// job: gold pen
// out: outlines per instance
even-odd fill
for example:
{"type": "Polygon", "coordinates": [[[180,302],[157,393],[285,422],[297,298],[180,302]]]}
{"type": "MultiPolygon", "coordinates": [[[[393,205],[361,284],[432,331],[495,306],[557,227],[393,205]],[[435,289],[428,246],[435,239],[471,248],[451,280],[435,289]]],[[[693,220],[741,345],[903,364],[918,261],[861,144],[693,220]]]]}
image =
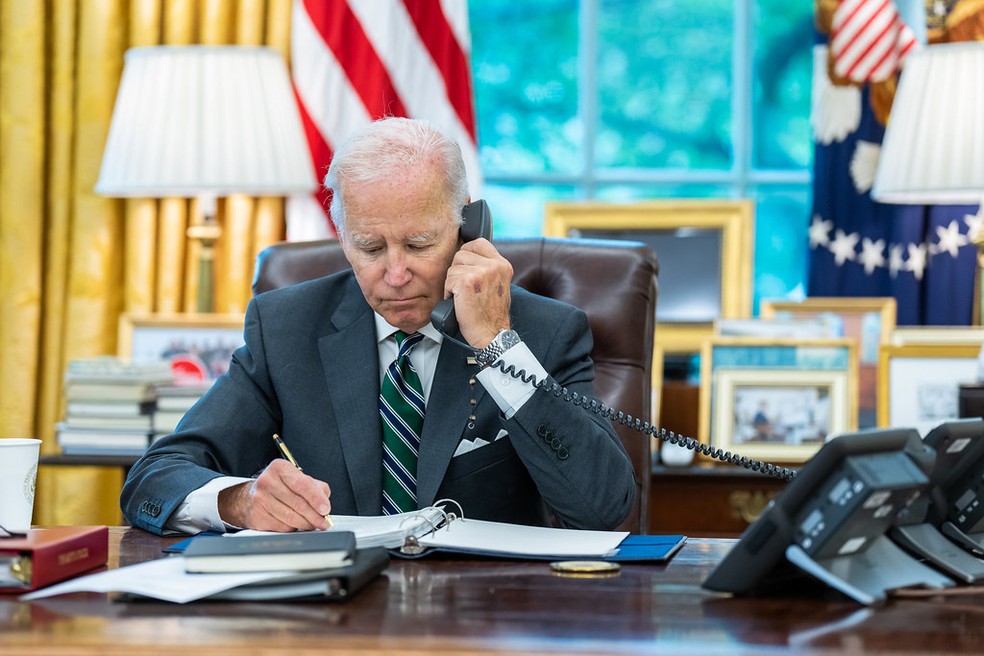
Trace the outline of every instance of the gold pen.
{"type": "MultiPolygon", "coordinates": [[[[299,471],[303,472],[303,470],[294,458],[286,445],[282,439],[278,434],[274,433],[272,437],[277,446],[286,459],[299,471]]],[[[329,529],[334,526],[329,514],[322,515],[329,529]]]]}

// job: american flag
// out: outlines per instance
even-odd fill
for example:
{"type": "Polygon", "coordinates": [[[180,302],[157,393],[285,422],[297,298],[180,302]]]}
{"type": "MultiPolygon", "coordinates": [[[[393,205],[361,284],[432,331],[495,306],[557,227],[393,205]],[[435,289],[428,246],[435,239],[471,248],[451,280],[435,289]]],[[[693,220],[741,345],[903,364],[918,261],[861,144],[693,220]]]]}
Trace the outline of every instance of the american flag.
{"type": "Polygon", "coordinates": [[[834,71],[839,77],[858,82],[879,82],[887,79],[899,70],[906,55],[918,45],[914,32],[902,21],[894,4],[889,0],[843,0],[835,11],[832,19],[830,47],[834,62],[834,71]]]}
{"type": "MultiPolygon", "coordinates": [[[[404,116],[427,120],[454,136],[462,148],[473,199],[480,197],[481,178],[478,160],[474,104],[470,68],[470,38],[466,0],[293,0],[291,34],[291,62],[294,85],[318,180],[322,180],[332,157],[333,146],[354,129],[383,116],[404,116]]],[[[335,235],[327,217],[327,201],[324,190],[313,196],[289,199],[287,210],[287,238],[291,240],[317,239],[335,235]]]]}

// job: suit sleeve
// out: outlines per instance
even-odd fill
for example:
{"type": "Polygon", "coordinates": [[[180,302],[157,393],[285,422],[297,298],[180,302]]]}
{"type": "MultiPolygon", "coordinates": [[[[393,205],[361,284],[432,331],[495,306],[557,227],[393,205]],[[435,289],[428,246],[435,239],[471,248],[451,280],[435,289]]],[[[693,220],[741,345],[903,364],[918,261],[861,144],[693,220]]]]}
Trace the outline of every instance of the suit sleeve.
{"type": "Polygon", "coordinates": [[[229,369],[185,415],[174,433],[155,442],[130,470],[120,497],[121,510],[130,524],[157,534],[165,533],[167,520],[190,492],[223,475],[249,477],[259,472],[275,455],[271,436],[280,422],[279,407],[266,371],[263,335],[255,299],[248,306],[244,328],[245,346],[234,352],[229,369]]]}
{"type": "MultiPolygon", "coordinates": [[[[584,408],[573,407],[562,395],[539,388],[511,419],[504,420],[515,448],[545,500],[563,524],[570,527],[607,530],[615,527],[626,518],[634,502],[636,493],[635,476],[631,462],[609,420],[584,408]]],[[[543,330],[543,324],[538,324],[536,334],[530,337],[529,345],[550,376],[550,380],[573,394],[593,396],[594,369],[590,354],[593,343],[586,317],[582,311],[572,308],[551,332],[543,330]]]]}

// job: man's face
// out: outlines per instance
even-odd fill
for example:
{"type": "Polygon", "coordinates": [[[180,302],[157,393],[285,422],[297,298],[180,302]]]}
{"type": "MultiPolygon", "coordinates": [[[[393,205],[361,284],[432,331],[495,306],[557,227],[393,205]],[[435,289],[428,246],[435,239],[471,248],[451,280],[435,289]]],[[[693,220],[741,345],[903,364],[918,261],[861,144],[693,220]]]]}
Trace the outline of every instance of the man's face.
{"type": "Polygon", "coordinates": [[[340,239],[345,254],[353,269],[361,289],[370,306],[388,322],[406,332],[414,332],[427,323],[432,309],[443,298],[446,274],[458,246],[458,227],[453,221],[439,177],[431,172],[420,174],[419,169],[386,180],[369,184],[353,185],[345,188],[347,202],[345,227],[340,239]]]}

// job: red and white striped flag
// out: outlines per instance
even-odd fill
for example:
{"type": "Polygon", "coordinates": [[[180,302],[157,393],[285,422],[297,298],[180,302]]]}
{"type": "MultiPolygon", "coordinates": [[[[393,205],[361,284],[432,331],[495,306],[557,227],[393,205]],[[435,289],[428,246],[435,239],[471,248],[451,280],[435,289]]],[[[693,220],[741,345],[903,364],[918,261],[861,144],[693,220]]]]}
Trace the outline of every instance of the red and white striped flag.
{"type": "MultiPolygon", "coordinates": [[[[475,116],[470,69],[470,38],[466,0],[294,0],[291,33],[291,54],[293,81],[318,180],[323,180],[335,145],[354,129],[383,116],[404,116],[427,120],[455,137],[462,149],[473,199],[480,197],[481,180],[477,154],[475,116]]],[[[317,239],[335,235],[327,217],[326,192],[322,189],[316,196],[289,199],[287,209],[287,238],[291,240],[317,239]]]]}
{"type": "Polygon", "coordinates": [[[832,18],[830,46],[836,75],[856,82],[880,82],[895,74],[900,68],[905,57],[918,43],[913,32],[902,20],[892,0],[842,0],[832,18]]]}

